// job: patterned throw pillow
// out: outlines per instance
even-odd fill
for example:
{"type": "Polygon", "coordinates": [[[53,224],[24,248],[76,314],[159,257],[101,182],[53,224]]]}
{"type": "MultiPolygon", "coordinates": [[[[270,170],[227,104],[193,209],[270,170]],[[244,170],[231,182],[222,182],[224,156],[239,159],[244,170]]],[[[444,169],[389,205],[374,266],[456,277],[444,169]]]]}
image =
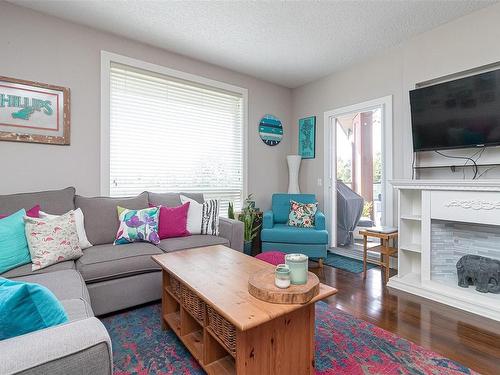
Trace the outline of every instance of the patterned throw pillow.
{"type": "MultiPolygon", "coordinates": [[[[92,245],[88,240],[85,229],[84,224],[84,216],[81,208],[77,208],[77,209],[73,211],[75,216],[75,222],[78,236],[79,240],[79,244],[82,250],[91,247],[92,245]]],[[[59,217],[61,215],[54,215],[50,214],[40,211],[38,217],[46,219],[51,219],[59,217]]]]}
{"type": "Polygon", "coordinates": [[[290,203],[290,208],[288,224],[289,226],[304,227],[309,228],[314,227],[315,223],[315,215],[317,210],[318,202],[305,204],[291,200],[290,203]]]}
{"type": "Polygon", "coordinates": [[[150,242],[157,245],[160,241],[158,234],[158,227],[159,207],[154,207],[138,210],[132,210],[117,206],[117,208],[120,224],[114,243],[115,245],[143,241],[150,242]]]}
{"type": "Polygon", "coordinates": [[[187,229],[192,234],[205,234],[218,236],[219,232],[219,201],[215,199],[208,200],[201,204],[195,200],[194,200],[183,195],[180,195],[181,202],[184,204],[188,202],[190,203],[187,219],[187,229]]]}
{"type": "Polygon", "coordinates": [[[69,210],[69,212],[54,219],[41,219],[25,217],[25,231],[32,262],[32,270],[34,271],[56,263],[79,258],[83,255],[82,251],[79,245],[79,240],[76,227],[74,212],[69,210]]]}

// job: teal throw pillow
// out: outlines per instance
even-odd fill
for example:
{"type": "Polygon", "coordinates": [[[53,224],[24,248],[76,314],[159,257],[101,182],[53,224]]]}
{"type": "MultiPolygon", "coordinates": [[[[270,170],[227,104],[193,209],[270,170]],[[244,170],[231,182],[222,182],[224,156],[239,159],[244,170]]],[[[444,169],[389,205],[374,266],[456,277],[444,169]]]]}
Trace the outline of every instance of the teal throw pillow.
{"type": "Polygon", "coordinates": [[[0,274],[17,267],[31,262],[31,259],[25,233],[25,224],[23,219],[26,214],[26,210],[22,209],[15,213],[0,220],[0,274]]]}
{"type": "Polygon", "coordinates": [[[0,278],[0,340],[6,339],[53,326],[68,322],[68,318],[63,307],[51,291],[45,287],[38,284],[14,281],[3,278],[0,278]]]}

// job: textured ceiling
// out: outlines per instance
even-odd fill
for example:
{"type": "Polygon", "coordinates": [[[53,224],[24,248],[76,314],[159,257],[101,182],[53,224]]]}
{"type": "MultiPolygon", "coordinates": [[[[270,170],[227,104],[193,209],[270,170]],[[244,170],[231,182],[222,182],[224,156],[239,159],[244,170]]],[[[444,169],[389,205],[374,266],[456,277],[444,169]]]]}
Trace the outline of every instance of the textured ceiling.
{"type": "Polygon", "coordinates": [[[296,2],[212,1],[195,2],[191,1],[94,1],[12,0],[10,2],[75,22],[110,32],[197,59],[293,88],[322,77],[400,43],[412,36],[489,5],[495,1],[326,1],[318,2],[300,1],[296,2]]]}

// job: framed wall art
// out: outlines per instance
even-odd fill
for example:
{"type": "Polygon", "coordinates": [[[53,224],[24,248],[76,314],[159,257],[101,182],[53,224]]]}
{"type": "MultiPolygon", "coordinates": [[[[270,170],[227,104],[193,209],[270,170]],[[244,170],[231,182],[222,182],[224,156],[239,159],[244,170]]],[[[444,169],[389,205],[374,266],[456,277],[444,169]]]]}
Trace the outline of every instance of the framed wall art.
{"type": "Polygon", "coordinates": [[[0,76],[0,140],[62,145],[70,145],[70,88],[0,76]]]}
{"type": "Polygon", "coordinates": [[[302,159],[315,159],[315,145],[316,123],[316,116],[310,116],[299,120],[299,126],[298,139],[299,143],[298,148],[299,152],[297,153],[302,156],[302,159]]]}

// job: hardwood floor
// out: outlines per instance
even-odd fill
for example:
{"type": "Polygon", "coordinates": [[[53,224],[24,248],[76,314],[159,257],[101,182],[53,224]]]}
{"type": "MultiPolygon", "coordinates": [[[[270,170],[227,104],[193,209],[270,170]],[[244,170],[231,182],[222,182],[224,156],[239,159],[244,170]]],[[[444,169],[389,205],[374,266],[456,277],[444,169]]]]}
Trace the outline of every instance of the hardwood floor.
{"type": "Polygon", "coordinates": [[[376,268],[368,271],[366,280],[362,279],[362,274],[355,274],[327,266],[321,268],[310,268],[319,276],[321,281],[338,289],[338,294],[326,300],[328,304],[374,324],[422,346],[463,364],[482,374],[500,375],[500,323],[441,304],[409,294],[402,292],[391,290],[383,286],[380,269],[376,268]]]}

